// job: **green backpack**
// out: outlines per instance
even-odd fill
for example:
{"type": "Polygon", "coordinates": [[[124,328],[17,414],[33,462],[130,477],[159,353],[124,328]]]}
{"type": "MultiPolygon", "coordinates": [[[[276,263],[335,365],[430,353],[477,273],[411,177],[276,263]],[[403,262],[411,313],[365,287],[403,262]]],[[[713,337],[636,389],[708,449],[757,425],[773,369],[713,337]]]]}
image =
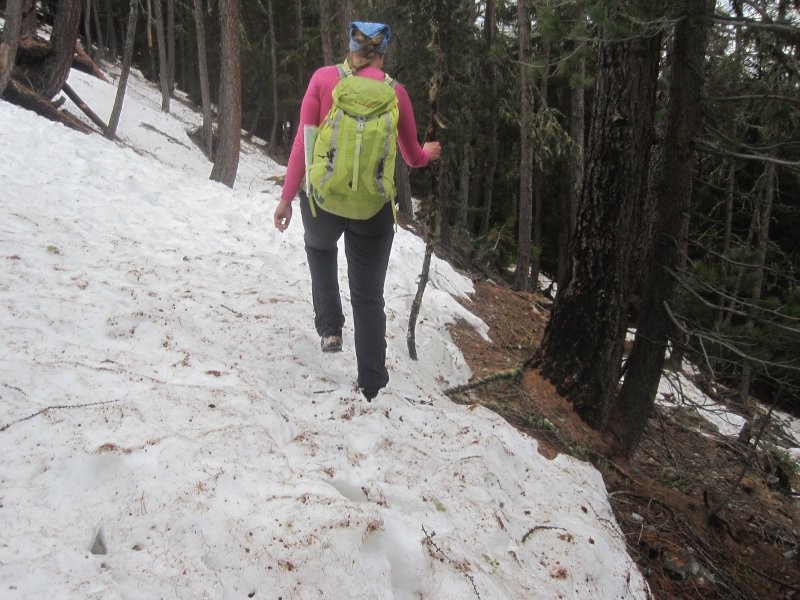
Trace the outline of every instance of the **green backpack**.
{"type": "Polygon", "coordinates": [[[398,103],[394,88],[396,83],[388,74],[383,81],[355,76],[347,61],[339,67],[340,79],[333,91],[333,104],[317,133],[307,174],[310,187],[311,209],[315,217],[314,203],[329,213],[352,219],[369,219],[378,213],[386,202],[391,202],[396,221],[394,174],[397,148],[398,103]]]}

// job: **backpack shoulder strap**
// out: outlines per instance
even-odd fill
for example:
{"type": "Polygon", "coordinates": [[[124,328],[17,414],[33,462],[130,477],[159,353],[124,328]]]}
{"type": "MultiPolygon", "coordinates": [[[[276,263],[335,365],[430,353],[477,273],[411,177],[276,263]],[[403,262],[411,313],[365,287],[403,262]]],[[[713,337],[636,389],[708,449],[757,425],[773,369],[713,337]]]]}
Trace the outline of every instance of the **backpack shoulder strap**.
{"type": "MultiPolygon", "coordinates": [[[[354,73],[348,61],[346,60],[337,66],[339,73],[340,80],[341,80],[354,75],[354,73]]],[[[387,73],[384,73],[384,82],[391,87],[394,88],[397,86],[397,81],[393,78],[387,73]]]]}
{"type": "Polygon", "coordinates": [[[385,73],[384,76],[384,82],[394,89],[397,85],[397,81],[393,78],[387,73],[385,73]]]}

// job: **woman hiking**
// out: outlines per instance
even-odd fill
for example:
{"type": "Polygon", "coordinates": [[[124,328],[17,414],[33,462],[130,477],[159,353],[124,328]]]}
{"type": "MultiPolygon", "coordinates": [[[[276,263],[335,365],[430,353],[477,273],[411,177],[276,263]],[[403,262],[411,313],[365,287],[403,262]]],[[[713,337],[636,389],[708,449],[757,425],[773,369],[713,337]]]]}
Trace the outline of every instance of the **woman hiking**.
{"type": "Polygon", "coordinates": [[[375,215],[368,218],[346,218],[329,206],[336,203],[313,190],[311,200],[301,187],[306,171],[305,126],[322,126],[334,103],[333,90],[344,77],[354,76],[389,82],[393,85],[397,108],[396,137],[403,158],[410,167],[423,167],[441,156],[440,142],[430,141],[420,147],[412,105],[406,89],[388,78],[382,69],[391,33],[389,25],[354,21],[350,26],[349,53],[344,64],[320,67],[312,76],[302,102],[299,125],[290,156],[280,201],[274,213],[274,226],[283,233],[292,220],[292,200],[299,194],[306,252],[310,271],[315,328],[320,337],[322,352],[341,351],[344,320],[338,278],[338,240],[343,234],[353,315],[358,387],[369,402],[390,381],[386,365],[386,319],[384,309],[384,286],[394,234],[394,197],[388,198],[375,215]]]}

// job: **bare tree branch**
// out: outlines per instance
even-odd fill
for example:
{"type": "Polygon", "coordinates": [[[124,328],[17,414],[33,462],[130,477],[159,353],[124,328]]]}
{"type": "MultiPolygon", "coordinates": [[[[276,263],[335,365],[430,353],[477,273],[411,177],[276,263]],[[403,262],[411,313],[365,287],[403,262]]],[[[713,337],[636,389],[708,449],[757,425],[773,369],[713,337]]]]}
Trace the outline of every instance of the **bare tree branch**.
{"type": "Polygon", "coordinates": [[[106,405],[119,402],[118,398],[117,400],[101,401],[78,405],[55,405],[46,407],[34,413],[6,424],[0,427],[0,432],[7,430],[11,426],[31,419],[37,416],[45,413],[51,410],[62,409],[74,409],[106,405]]]}
{"type": "Polygon", "coordinates": [[[761,29],[774,32],[783,36],[795,42],[800,42],[800,27],[789,23],[779,23],[768,21],[760,21],[746,18],[732,17],[725,15],[715,14],[710,17],[711,21],[718,24],[761,29]]]}
{"type": "Polygon", "coordinates": [[[716,96],[704,96],[702,100],[706,100],[716,102],[727,102],[751,100],[780,100],[795,103],[800,103],[800,98],[780,95],[766,94],[755,94],[751,95],[727,96],[724,97],[716,96]]]}
{"type": "Polygon", "coordinates": [[[713,154],[746,160],[757,161],[768,163],[772,163],[779,166],[785,167],[796,172],[800,172],[800,161],[788,161],[766,155],[749,154],[739,153],[722,149],[716,143],[706,140],[696,138],[695,141],[707,149],[713,154]]]}

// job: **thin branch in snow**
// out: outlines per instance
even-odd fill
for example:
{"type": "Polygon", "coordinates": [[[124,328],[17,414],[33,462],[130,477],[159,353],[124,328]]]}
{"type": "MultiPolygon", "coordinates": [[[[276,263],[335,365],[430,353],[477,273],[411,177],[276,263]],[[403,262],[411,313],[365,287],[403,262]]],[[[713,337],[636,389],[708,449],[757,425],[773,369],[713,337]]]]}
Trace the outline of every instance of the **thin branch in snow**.
{"type": "Polygon", "coordinates": [[[449,557],[432,539],[436,535],[435,530],[429,534],[423,524],[422,529],[425,536],[422,541],[431,556],[443,562],[447,562],[457,570],[463,573],[470,582],[477,598],[481,598],[474,579],[469,572],[471,567],[467,561],[457,561],[449,557]]]}
{"type": "Polygon", "coordinates": [[[244,314],[229,307],[224,304],[220,304],[221,308],[223,308],[231,312],[240,318],[244,317],[244,314]]]}
{"type": "Polygon", "coordinates": [[[567,531],[564,528],[556,526],[536,525],[528,530],[521,539],[521,543],[524,544],[531,535],[538,530],[558,530],[567,531]]]}
{"type": "Polygon", "coordinates": [[[91,407],[111,404],[119,402],[119,398],[114,400],[103,401],[77,405],[54,405],[46,407],[28,416],[18,419],[0,427],[0,432],[7,430],[11,426],[33,418],[51,410],[62,409],[73,409],[91,407]]]}

